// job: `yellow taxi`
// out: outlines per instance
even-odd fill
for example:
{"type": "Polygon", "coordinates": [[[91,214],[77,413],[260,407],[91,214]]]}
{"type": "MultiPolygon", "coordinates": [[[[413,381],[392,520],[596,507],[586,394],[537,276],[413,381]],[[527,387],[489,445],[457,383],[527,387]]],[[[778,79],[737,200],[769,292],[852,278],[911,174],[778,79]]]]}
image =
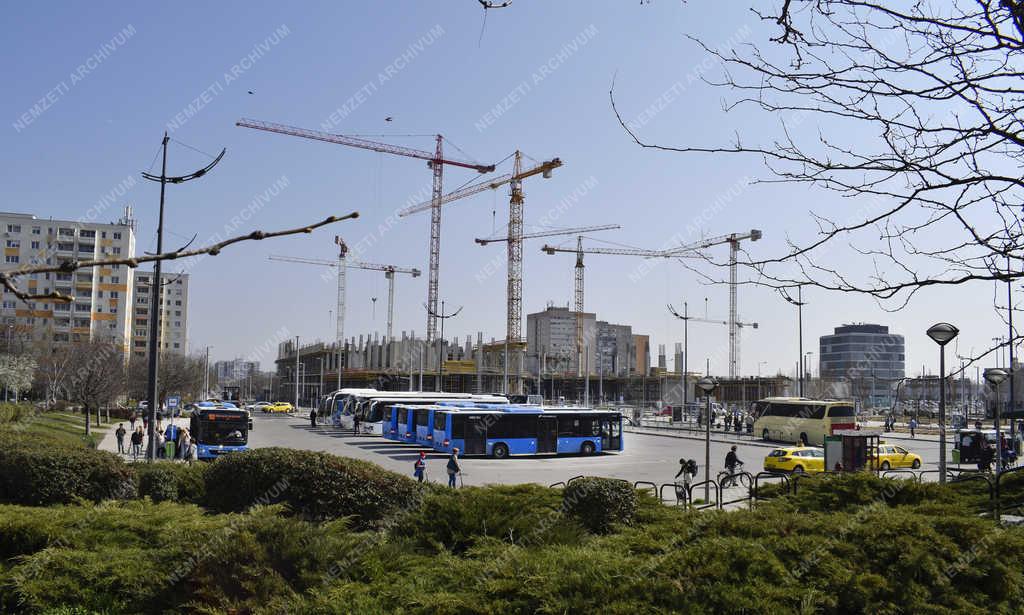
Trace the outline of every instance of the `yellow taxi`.
{"type": "Polygon", "coordinates": [[[923,458],[901,446],[888,444],[882,441],[878,447],[878,457],[879,469],[883,470],[887,470],[895,468],[910,468],[917,469],[921,467],[923,458]]]}
{"type": "Polygon", "coordinates": [[[797,474],[824,472],[824,449],[817,447],[807,447],[795,446],[773,449],[764,460],[764,470],[770,472],[785,472],[797,474]]]}
{"type": "Polygon", "coordinates": [[[289,413],[293,412],[293,407],[291,403],[278,401],[280,402],[274,402],[264,407],[263,410],[269,413],[289,413]]]}

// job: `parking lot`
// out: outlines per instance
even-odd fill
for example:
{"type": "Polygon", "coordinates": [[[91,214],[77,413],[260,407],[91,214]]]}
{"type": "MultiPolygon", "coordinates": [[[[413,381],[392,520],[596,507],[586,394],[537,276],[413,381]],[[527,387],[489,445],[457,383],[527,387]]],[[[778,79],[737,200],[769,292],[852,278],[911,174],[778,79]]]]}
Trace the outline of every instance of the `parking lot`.
{"type": "MultiPolygon", "coordinates": [[[[508,484],[531,482],[547,485],[581,475],[595,475],[624,479],[631,482],[648,481],[658,484],[671,482],[678,469],[679,458],[696,459],[702,468],[696,480],[703,480],[704,442],[702,435],[694,433],[689,437],[674,437],[685,434],[652,429],[624,433],[625,450],[619,453],[610,453],[593,456],[518,457],[502,460],[483,458],[466,458],[462,463],[465,484],[503,483],[508,484]]],[[[370,461],[390,470],[412,476],[413,463],[421,450],[428,450],[427,477],[434,482],[446,482],[445,466],[446,456],[415,445],[400,444],[379,437],[357,436],[348,431],[322,425],[312,428],[307,418],[289,415],[267,415],[257,412],[254,417],[254,429],[250,434],[250,446],[255,447],[277,446],[320,451],[370,461]]],[[[722,470],[725,456],[733,442],[738,446],[738,455],[748,471],[755,473],[761,470],[763,458],[775,445],[761,441],[713,432],[711,446],[712,477],[722,470]]],[[[914,440],[897,436],[888,441],[906,447],[922,456],[925,469],[936,469],[938,458],[938,441],[933,437],[921,437],[914,440]]]]}

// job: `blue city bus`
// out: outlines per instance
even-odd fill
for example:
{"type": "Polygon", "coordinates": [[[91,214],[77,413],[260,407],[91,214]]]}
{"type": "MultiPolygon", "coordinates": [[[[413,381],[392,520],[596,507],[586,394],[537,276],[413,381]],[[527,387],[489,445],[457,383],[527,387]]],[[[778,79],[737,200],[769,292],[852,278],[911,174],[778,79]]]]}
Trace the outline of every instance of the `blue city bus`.
{"type": "Polygon", "coordinates": [[[221,455],[248,450],[248,438],[251,422],[248,411],[232,407],[207,406],[201,401],[191,413],[189,430],[196,445],[198,459],[215,459],[221,455]]]}
{"type": "Polygon", "coordinates": [[[509,404],[458,400],[460,401],[441,401],[431,406],[415,408],[413,414],[412,424],[415,428],[414,439],[415,443],[429,447],[433,447],[433,428],[435,412],[441,410],[457,411],[459,409],[500,409],[508,406],[509,404]]]}
{"type": "Polygon", "coordinates": [[[563,454],[578,454],[589,455],[603,452],[623,450],[622,417],[620,413],[580,409],[547,410],[535,407],[509,407],[503,409],[435,411],[433,425],[433,448],[438,451],[448,453],[459,447],[461,455],[477,455],[505,458],[511,455],[563,454]]]}

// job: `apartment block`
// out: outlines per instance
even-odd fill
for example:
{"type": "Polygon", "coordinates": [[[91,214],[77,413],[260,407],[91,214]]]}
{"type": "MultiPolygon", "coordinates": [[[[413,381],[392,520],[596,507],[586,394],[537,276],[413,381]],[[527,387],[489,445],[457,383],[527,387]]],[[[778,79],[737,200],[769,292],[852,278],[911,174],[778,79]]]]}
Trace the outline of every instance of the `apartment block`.
{"type": "Polygon", "coordinates": [[[214,363],[214,369],[216,374],[217,382],[223,384],[235,384],[245,382],[248,378],[256,376],[259,370],[259,362],[249,361],[242,358],[234,358],[236,359],[218,361],[214,363]]]}
{"type": "MultiPolygon", "coordinates": [[[[133,296],[132,269],[125,266],[112,265],[66,273],[29,274],[16,281],[20,290],[39,294],[57,291],[72,297],[72,302],[39,301],[26,303],[4,288],[0,305],[0,318],[10,334],[25,343],[42,343],[63,344],[104,336],[122,340],[129,339],[133,296]]],[[[113,224],[36,218],[33,214],[0,212],[0,230],[3,234],[4,259],[0,266],[6,271],[37,265],[56,265],[66,261],[127,257],[135,254],[134,222],[128,207],[123,218],[113,224]]]]}
{"type": "MultiPolygon", "coordinates": [[[[158,344],[159,351],[183,354],[187,352],[188,285],[189,274],[170,273],[161,273],[161,283],[157,285],[157,290],[160,294],[160,310],[156,316],[161,319],[160,327],[161,337],[158,344]]],[[[148,356],[150,323],[152,316],[153,271],[136,271],[134,282],[134,301],[132,313],[132,340],[131,353],[137,357],[144,357],[148,356]]]]}

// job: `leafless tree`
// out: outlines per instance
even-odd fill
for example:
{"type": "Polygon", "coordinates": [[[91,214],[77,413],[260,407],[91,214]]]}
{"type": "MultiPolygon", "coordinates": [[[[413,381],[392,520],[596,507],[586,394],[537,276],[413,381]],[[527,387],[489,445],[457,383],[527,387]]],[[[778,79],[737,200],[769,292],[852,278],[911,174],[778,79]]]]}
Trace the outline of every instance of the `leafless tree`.
{"type": "Polygon", "coordinates": [[[95,339],[90,341],[74,343],[67,348],[69,358],[67,382],[68,399],[83,406],[86,434],[90,435],[90,412],[95,411],[98,425],[100,409],[111,404],[123,393],[125,380],[124,375],[124,351],[119,342],[109,339],[95,339]]]}
{"type": "MultiPolygon", "coordinates": [[[[168,352],[162,352],[160,356],[158,382],[159,390],[157,396],[161,404],[165,401],[168,395],[179,394],[189,397],[197,397],[202,388],[204,367],[205,363],[203,358],[168,352]]],[[[132,357],[127,367],[128,395],[134,399],[144,399],[147,391],[148,363],[145,357],[132,357]]]]}
{"type": "Polygon", "coordinates": [[[722,77],[707,81],[728,91],[727,112],[744,107],[779,123],[777,138],[760,144],[738,136],[729,144],[660,144],[649,141],[621,117],[612,87],[611,104],[624,130],[642,147],[684,153],[756,157],[768,171],[759,182],[804,184],[852,199],[849,209],[812,213],[818,233],[808,241],[788,240],[786,250],[762,259],[745,258],[755,274],[747,282],[787,289],[799,285],[874,296],[888,309],[900,309],[922,288],[1024,277],[1022,212],[1024,147],[1024,78],[1024,0],[958,0],[888,3],[865,0],[781,0],[773,11],[758,1],[750,10],[776,30],[776,35],[731,49],[721,49],[699,39],[692,39],[722,64],[722,77]]]}

